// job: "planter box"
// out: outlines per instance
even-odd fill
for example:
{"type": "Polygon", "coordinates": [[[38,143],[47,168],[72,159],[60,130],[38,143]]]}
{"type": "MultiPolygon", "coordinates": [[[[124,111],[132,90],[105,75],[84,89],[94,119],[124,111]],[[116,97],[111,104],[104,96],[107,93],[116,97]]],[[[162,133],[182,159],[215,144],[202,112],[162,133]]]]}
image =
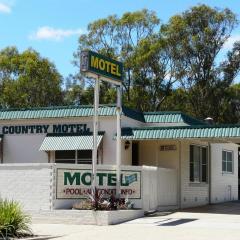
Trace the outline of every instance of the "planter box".
{"type": "Polygon", "coordinates": [[[135,209],[127,210],[104,211],[82,210],[72,210],[56,210],[50,211],[28,212],[32,217],[33,223],[55,223],[68,224],[91,225],[109,225],[116,224],[128,221],[145,216],[143,210],[133,210],[135,209]]]}
{"type": "Polygon", "coordinates": [[[142,210],[117,210],[115,211],[91,211],[92,213],[92,215],[95,220],[95,224],[98,225],[108,225],[117,224],[139,218],[144,216],[144,211],[142,210]]]}

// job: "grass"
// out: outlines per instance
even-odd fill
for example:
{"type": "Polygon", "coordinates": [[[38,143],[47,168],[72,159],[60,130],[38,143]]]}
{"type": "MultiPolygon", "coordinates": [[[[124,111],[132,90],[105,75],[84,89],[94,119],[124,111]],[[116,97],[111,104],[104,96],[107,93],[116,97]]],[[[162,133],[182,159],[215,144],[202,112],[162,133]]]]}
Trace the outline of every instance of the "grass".
{"type": "Polygon", "coordinates": [[[32,235],[30,227],[31,219],[29,216],[24,213],[19,203],[15,201],[5,200],[1,200],[0,198],[0,238],[7,239],[10,237],[22,237],[30,235],[32,235]]]}

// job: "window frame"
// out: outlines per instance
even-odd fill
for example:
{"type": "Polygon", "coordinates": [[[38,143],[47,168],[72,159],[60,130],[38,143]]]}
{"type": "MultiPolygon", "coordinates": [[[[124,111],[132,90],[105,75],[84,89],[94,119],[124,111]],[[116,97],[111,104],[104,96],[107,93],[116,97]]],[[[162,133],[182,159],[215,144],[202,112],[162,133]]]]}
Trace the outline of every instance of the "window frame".
{"type": "Polygon", "coordinates": [[[222,149],[222,174],[234,174],[234,151],[232,150],[222,149]],[[226,169],[225,170],[227,171],[224,171],[223,166],[223,161],[224,163],[223,158],[223,152],[230,153],[231,153],[232,159],[231,158],[232,167],[232,171],[228,171],[227,167],[227,163],[229,162],[227,158],[227,154],[226,157],[226,162],[225,160],[226,166],[225,165],[226,169]]]}
{"type": "MultiPolygon", "coordinates": [[[[194,144],[190,144],[189,149],[189,180],[190,184],[208,184],[209,178],[209,157],[208,146],[204,145],[194,144]],[[196,147],[200,148],[199,156],[200,156],[199,162],[198,167],[199,165],[199,179],[198,181],[194,180],[194,161],[195,160],[191,161],[191,147],[196,147]],[[206,151],[206,162],[207,163],[203,164],[203,153],[202,149],[205,149],[206,151]],[[202,181],[203,177],[203,166],[205,166],[206,170],[206,181],[202,181]],[[191,164],[193,164],[193,181],[191,181],[191,164]]],[[[194,152],[193,154],[193,160],[194,158],[194,152]]]]}
{"type": "MultiPolygon", "coordinates": [[[[56,152],[55,150],[54,162],[57,163],[61,163],[61,160],[63,164],[68,164],[67,160],[68,162],[69,160],[69,164],[88,164],[92,164],[92,153],[91,154],[91,158],[87,159],[89,158],[79,158],[79,151],[82,151],[80,150],[66,150],[67,151],[75,151],[75,157],[73,158],[65,159],[67,158],[63,159],[65,158],[60,158],[56,159],[56,152]],[[74,160],[74,163],[73,162],[74,160]]],[[[92,150],[82,150],[85,151],[90,151],[92,152],[92,150]]],[[[64,150],[60,150],[60,151],[64,151],[64,150]]]]}

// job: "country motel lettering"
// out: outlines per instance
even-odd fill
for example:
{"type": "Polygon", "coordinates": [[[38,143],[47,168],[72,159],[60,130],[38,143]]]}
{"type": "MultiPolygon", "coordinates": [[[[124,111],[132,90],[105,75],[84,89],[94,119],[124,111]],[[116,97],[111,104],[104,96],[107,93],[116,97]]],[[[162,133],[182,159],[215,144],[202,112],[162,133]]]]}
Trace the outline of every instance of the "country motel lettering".
{"type": "Polygon", "coordinates": [[[56,133],[83,133],[87,134],[90,133],[89,129],[87,126],[87,124],[54,124],[52,125],[47,124],[43,125],[25,125],[5,126],[1,126],[2,134],[32,134],[49,133],[47,132],[56,133]]]}

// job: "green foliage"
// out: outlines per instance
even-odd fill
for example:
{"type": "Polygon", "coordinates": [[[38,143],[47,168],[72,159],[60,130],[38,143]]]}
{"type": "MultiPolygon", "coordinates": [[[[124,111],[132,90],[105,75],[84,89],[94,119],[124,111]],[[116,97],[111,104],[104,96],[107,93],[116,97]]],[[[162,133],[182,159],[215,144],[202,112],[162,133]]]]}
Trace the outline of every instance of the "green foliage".
{"type": "Polygon", "coordinates": [[[134,82],[131,90],[132,94],[135,98],[131,99],[136,103],[135,106],[136,108],[144,111],[158,111],[162,109],[162,104],[169,95],[173,86],[177,81],[177,69],[172,57],[169,51],[169,45],[167,41],[163,38],[161,34],[156,34],[144,39],[140,41],[133,55],[133,57],[135,64],[133,68],[133,76],[134,82]]]}
{"type": "MultiPolygon", "coordinates": [[[[236,42],[223,61],[219,62],[219,56],[233,29],[237,26],[238,22],[235,14],[228,9],[219,9],[200,4],[189,9],[180,14],[172,16],[166,24],[161,24],[159,19],[155,12],[145,9],[133,12],[127,12],[120,16],[113,15],[94,21],[88,25],[88,32],[79,37],[78,49],[74,54],[74,64],[79,67],[81,51],[87,49],[93,50],[123,62],[124,66],[123,97],[124,105],[143,111],[180,110],[201,119],[211,117],[218,123],[231,122],[239,122],[239,87],[233,84],[240,71],[240,42],[236,42]]],[[[0,107],[33,107],[37,106],[93,104],[94,89],[92,80],[86,78],[79,73],[70,76],[66,81],[66,86],[62,91],[61,86],[62,79],[54,65],[46,59],[41,57],[36,51],[29,49],[20,54],[14,46],[0,50],[0,107]]],[[[116,90],[110,83],[102,82],[100,90],[100,103],[116,103],[116,90]]]]}
{"type": "Polygon", "coordinates": [[[35,107],[57,105],[62,103],[61,82],[61,77],[53,64],[49,62],[46,58],[42,58],[36,51],[29,49],[21,53],[14,47],[6,48],[0,51],[0,107],[35,107]]]}
{"type": "MultiPolygon", "coordinates": [[[[147,10],[126,13],[119,17],[114,15],[103,19],[96,20],[88,25],[88,33],[80,36],[78,49],[75,55],[75,64],[79,66],[79,55],[81,50],[88,49],[99,52],[122,61],[125,69],[123,103],[130,107],[145,111],[174,110],[182,110],[196,117],[203,119],[210,116],[217,122],[236,122],[230,90],[231,85],[238,74],[240,69],[239,48],[240,44],[236,43],[223,62],[217,61],[218,55],[238,22],[235,14],[226,8],[222,10],[202,4],[193,7],[180,14],[171,17],[167,24],[161,24],[156,14],[147,10]]],[[[109,84],[102,84],[100,103],[115,102],[115,91],[109,92],[109,84]]],[[[85,84],[82,89],[86,89],[85,84]]]]}
{"type": "Polygon", "coordinates": [[[114,15],[103,19],[100,19],[88,25],[88,33],[80,36],[78,49],[75,54],[75,65],[79,67],[80,51],[86,49],[90,49],[101,53],[113,58],[120,60],[124,63],[125,75],[123,83],[127,101],[131,101],[131,93],[130,95],[131,88],[134,83],[134,79],[133,73],[135,65],[136,66],[134,54],[135,50],[142,39],[149,37],[153,35],[155,30],[159,25],[159,20],[155,13],[144,9],[142,11],[130,12],[123,14],[120,18],[114,15]]]}
{"type": "Polygon", "coordinates": [[[31,221],[30,222],[30,217],[25,214],[18,203],[13,201],[3,200],[0,199],[0,237],[8,239],[8,237],[22,237],[27,235],[31,235],[31,231],[29,225],[31,221]]]}
{"type": "Polygon", "coordinates": [[[164,36],[172,47],[170,53],[173,58],[176,65],[180,84],[188,93],[187,103],[189,106],[191,114],[199,118],[213,117],[216,122],[224,122],[226,106],[228,101],[227,96],[227,90],[233,82],[239,69],[239,58],[236,64],[236,55],[237,47],[228,53],[228,58],[225,62],[218,64],[217,61],[218,54],[229,37],[237,22],[235,14],[228,9],[221,10],[203,5],[197,5],[179,15],[174,16],[170,19],[168,24],[162,26],[161,31],[164,36]]]}

